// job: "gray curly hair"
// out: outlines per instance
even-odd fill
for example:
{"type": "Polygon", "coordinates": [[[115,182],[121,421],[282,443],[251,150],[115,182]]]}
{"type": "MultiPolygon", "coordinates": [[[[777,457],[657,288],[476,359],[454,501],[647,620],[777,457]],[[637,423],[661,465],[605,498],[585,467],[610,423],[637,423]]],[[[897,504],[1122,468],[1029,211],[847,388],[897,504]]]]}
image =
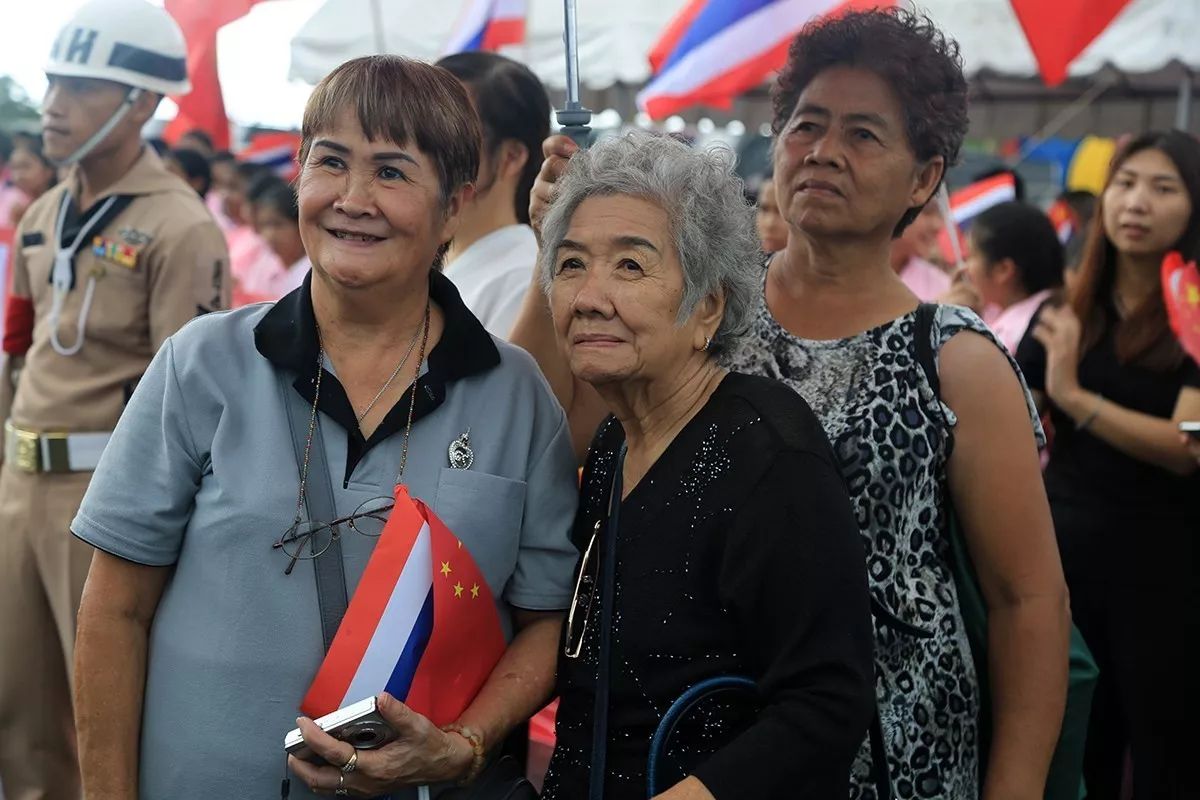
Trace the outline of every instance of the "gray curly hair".
{"type": "Polygon", "coordinates": [[[543,287],[548,294],[555,269],[557,253],[577,209],[588,197],[622,195],[640,198],[656,204],[665,211],[672,227],[671,236],[683,269],[684,291],[677,322],[683,325],[703,298],[722,288],[725,302],[724,316],[710,344],[709,355],[716,356],[731,347],[749,328],[760,291],[759,246],[754,225],[754,212],[745,199],[742,180],[734,173],[735,155],[727,146],[698,150],[672,138],[636,131],[605,140],[572,156],[567,169],[556,184],[554,197],[543,221],[539,266],[543,287]]]}

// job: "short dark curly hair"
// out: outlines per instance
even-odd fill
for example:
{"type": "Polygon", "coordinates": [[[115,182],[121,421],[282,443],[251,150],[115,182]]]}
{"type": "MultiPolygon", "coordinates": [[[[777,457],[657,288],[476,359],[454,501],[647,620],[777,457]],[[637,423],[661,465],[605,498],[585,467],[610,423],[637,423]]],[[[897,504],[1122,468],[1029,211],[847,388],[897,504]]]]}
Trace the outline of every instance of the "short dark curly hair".
{"type": "MultiPolygon", "coordinates": [[[[918,161],[925,162],[942,155],[947,169],[956,163],[968,126],[968,88],[957,42],[943,34],[927,16],[898,8],[861,11],[817,20],[806,25],[791,43],[787,61],[772,90],[774,133],[781,133],[804,90],[819,73],[837,66],[861,67],[880,75],[896,92],[904,115],[907,137],[918,161]]],[[[896,236],[915,219],[922,209],[913,207],[900,219],[896,236]]]]}

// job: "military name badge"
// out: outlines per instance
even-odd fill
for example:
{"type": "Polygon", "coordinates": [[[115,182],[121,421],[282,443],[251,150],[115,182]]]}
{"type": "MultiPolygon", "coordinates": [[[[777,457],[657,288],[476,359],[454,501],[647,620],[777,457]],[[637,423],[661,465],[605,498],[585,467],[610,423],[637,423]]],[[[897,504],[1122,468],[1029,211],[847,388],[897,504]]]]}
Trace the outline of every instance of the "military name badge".
{"type": "Polygon", "coordinates": [[[96,236],[93,241],[92,251],[94,256],[107,262],[132,270],[136,269],[140,248],[128,244],[120,243],[104,237],[96,236]]]}

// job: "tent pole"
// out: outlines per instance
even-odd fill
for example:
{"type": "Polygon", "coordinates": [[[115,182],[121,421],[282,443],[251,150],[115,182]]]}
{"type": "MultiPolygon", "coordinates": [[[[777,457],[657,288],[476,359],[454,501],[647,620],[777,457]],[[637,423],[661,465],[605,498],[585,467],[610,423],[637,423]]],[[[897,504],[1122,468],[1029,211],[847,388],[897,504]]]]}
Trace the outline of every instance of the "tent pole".
{"type": "Polygon", "coordinates": [[[376,54],[385,54],[387,53],[384,29],[384,20],[382,8],[382,4],[383,0],[371,0],[374,33],[375,49],[376,54]]]}
{"type": "Polygon", "coordinates": [[[1191,107],[1193,90],[1192,85],[1192,77],[1189,71],[1185,71],[1179,85],[1176,113],[1175,127],[1186,132],[1189,128],[1191,117],[1191,107]]]}
{"type": "Polygon", "coordinates": [[[1098,99],[1113,83],[1111,78],[1098,79],[1089,90],[1055,116],[1044,126],[1027,140],[1016,160],[1011,166],[1015,166],[1025,161],[1042,141],[1058,133],[1073,119],[1098,99]]]}

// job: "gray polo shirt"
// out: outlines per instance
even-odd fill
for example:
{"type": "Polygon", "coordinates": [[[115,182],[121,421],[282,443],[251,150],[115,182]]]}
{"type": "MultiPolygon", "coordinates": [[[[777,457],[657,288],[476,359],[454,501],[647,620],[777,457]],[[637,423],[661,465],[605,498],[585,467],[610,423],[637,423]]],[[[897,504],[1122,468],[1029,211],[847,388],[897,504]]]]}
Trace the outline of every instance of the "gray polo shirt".
{"type": "MultiPolygon", "coordinates": [[[[324,655],[313,567],[305,562],[285,577],[286,555],[271,547],[294,517],[299,476],[277,371],[283,369],[309,403],[316,360],[315,324],[307,280],[303,287],[274,305],[259,305],[199,318],[166,342],[154,360],[116,428],[72,527],[75,535],[101,549],[134,562],[174,567],[151,630],[142,732],[141,797],[147,799],[276,798],[284,762],[282,740],[324,655]]],[[[570,600],[570,579],[577,554],[567,539],[576,504],[576,471],[565,417],[529,355],[487,335],[443,276],[433,273],[431,293],[446,317],[446,332],[429,357],[421,380],[404,481],[467,546],[481,568],[511,637],[511,606],[535,610],[564,609],[570,600]],[[467,470],[449,468],[448,447],[469,428],[474,464],[467,470]]],[[[409,395],[404,396],[368,441],[358,433],[348,401],[334,375],[323,377],[319,418],[338,514],[350,514],[366,499],[390,492],[399,462],[409,395]]],[[[352,594],[376,540],[347,532],[342,539],[347,587],[352,594]]],[[[310,798],[308,788],[293,780],[292,797],[310,798]]]]}

